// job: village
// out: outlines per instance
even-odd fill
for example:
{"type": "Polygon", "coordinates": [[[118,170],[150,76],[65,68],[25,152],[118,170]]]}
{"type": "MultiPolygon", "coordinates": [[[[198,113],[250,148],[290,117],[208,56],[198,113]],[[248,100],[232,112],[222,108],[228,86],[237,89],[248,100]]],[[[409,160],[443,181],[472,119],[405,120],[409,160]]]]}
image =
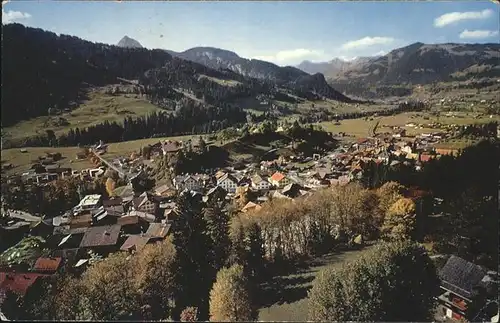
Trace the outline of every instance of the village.
{"type": "MultiPolygon", "coordinates": [[[[279,156],[278,158],[208,170],[198,173],[177,175],[150,190],[138,193],[134,186],[138,180],[147,179],[155,158],[177,154],[188,146],[197,148],[201,143],[193,139],[186,142],[167,140],[148,147],[149,160],[135,152],[130,155],[106,159],[107,145],[102,142],[77,155],[75,159],[89,159],[97,166],[79,171],[56,165],[62,157],[60,153],[48,153],[34,161],[30,170],[18,176],[13,176],[9,181],[20,181],[33,185],[46,185],[54,180],[75,177],[89,181],[107,176],[112,169],[127,185],[117,190],[109,197],[97,194],[80,196],[80,202],[62,215],[38,217],[19,210],[1,210],[8,217],[1,228],[5,241],[20,242],[15,246],[6,250],[2,256],[9,265],[3,265],[0,280],[0,287],[22,294],[40,277],[55,274],[64,263],[71,263],[75,270],[83,271],[89,264],[116,251],[137,252],[149,244],[164,240],[171,232],[171,223],[177,212],[175,199],[178,194],[199,195],[205,202],[213,195],[222,196],[239,207],[238,212],[244,213],[260,209],[262,204],[271,199],[284,199],[291,200],[305,198],[318,189],[335,186],[342,186],[361,179],[368,163],[383,164],[395,167],[402,165],[419,170],[423,164],[444,155],[458,155],[460,151],[456,149],[434,148],[435,145],[456,135],[454,127],[446,127],[447,132],[439,131],[406,137],[405,129],[394,127],[391,132],[376,134],[371,137],[342,141],[338,148],[324,154],[279,156]],[[35,260],[31,266],[24,260],[31,247],[37,246],[39,237],[44,238],[50,250],[35,260]]],[[[458,283],[467,277],[452,277],[443,282],[443,296],[439,299],[447,309],[445,315],[450,318],[464,316],[464,302],[470,300],[458,283]]],[[[446,265],[445,271],[454,271],[449,266],[475,266],[485,275],[468,278],[479,281],[489,275],[477,266],[459,258],[446,265]]],[[[471,281],[462,283],[470,287],[471,281]]],[[[419,125],[408,124],[407,128],[419,125]]]]}

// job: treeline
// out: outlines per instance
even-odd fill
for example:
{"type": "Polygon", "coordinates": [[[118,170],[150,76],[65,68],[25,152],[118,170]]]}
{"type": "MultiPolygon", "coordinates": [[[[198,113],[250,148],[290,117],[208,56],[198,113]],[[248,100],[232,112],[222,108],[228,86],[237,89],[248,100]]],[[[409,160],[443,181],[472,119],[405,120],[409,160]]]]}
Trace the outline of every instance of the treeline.
{"type": "Polygon", "coordinates": [[[347,119],[354,119],[378,115],[379,116],[386,116],[393,115],[405,112],[421,111],[425,109],[425,103],[418,101],[414,102],[410,101],[410,102],[401,103],[396,107],[384,110],[371,111],[359,112],[343,113],[339,114],[326,110],[320,111],[314,114],[310,114],[306,116],[299,116],[299,123],[315,123],[319,122],[336,120],[337,121],[347,119]]]}
{"type": "Polygon", "coordinates": [[[374,239],[383,238],[389,240],[415,238],[421,235],[416,222],[420,215],[413,201],[405,197],[407,189],[391,181],[377,190],[367,190],[356,184],[351,184],[318,191],[306,198],[296,199],[293,203],[283,199],[274,199],[263,204],[261,209],[242,214],[235,220],[243,226],[251,226],[256,224],[261,229],[265,255],[274,262],[292,261],[322,254],[328,252],[337,247],[362,243],[364,239],[374,239]]]}
{"type": "Polygon", "coordinates": [[[246,123],[247,117],[246,113],[241,108],[226,104],[216,107],[206,107],[205,105],[192,100],[183,100],[177,107],[173,114],[155,112],[147,116],[134,119],[130,116],[124,119],[123,124],[106,121],[97,125],[82,129],[77,128],[71,129],[68,133],[57,136],[49,130],[46,136],[39,136],[26,139],[23,145],[32,147],[39,146],[69,146],[94,144],[100,140],[107,142],[118,142],[145,138],[169,136],[192,134],[205,134],[219,131],[230,126],[246,123]]]}

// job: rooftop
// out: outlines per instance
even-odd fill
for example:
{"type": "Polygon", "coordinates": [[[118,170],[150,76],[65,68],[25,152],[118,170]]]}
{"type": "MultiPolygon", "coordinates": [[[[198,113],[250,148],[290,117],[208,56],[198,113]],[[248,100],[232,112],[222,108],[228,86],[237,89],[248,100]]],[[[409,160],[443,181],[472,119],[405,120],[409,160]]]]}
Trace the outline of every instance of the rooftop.
{"type": "Polygon", "coordinates": [[[98,204],[101,198],[101,195],[97,194],[92,194],[94,195],[88,195],[83,198],[80,202],[78,206],[92,206],[98,204]]]}

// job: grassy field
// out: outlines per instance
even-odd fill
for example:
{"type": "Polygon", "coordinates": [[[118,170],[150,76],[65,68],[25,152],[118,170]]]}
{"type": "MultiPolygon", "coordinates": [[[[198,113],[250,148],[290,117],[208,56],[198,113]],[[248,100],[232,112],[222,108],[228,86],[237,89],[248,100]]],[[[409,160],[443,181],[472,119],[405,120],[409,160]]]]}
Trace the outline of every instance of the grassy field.
{"type": "MultiPolygon", "coordinates": [[[[428,124],[438,121],[437,117],[431,116],[427,113],[417,112],[412,112],[408,113],[403,113],[391,116],[386,116],[365,120],[365,118],[342,120],[338,126],[333,122],[323,122],[319,123],[325,130],[336,133],[343,132],[356,137],[365,137],[369,135],[369,129],[374,126],[376,120],[380,120],[379,126],[377,132],[382,132],[389,131],[390,127],[397,126],[406,129],[408,134],[417,134],[429,132],[439,132],[439,130],[426,128],[418,129],[411,127],[404,126],[408,123],[423,124],[428,124]]],[[[500,121],[500,116],[496,115],[491,118],[488,115],[480,118],[473,118],[477,114],[461,112],[455,112],[456,117],[441,115],[439,118],[439,122],[443,124],[449,124],[464,125],[478,123],[485,123],[493,121],[500,121]]]]}
{"type": "MultiPolygon", "coordinates": [[[[24,154],[19,148],[5,149],[1,151],[1,159],[2,163],[11,163],[14,167],[5,173],[10,174],[23,172],[29,169],[32,164],[32,160],[36,160],[39,156],[43,156],[48,152],[59,152],[64,158],[58,162],[62,167],[71,167],[72,169],[79,170],[94,166],[87,160],[76,160],[76,154],[81,151],[81,148],[75,147],[59,147],[55,148],[49,147],[27,147],[24,154]]],[[[139,152],[141,147],[158,143],[159,141],[170,140],[184,141],[190,139],[199,138],[199,135],[188,135],[184,136],[180,136],[142,139],[116,143],[109,143],[107,152],[103,157],[111,159],[120,156],[129,156],[133,152],[139,152]]],[[[205,141],[209,144],[219,146],[227,143],[218,141],[211,143],[205,137],[205,141]]]]}
{"type": "Polygon", "coordinates": [[[307,263],[305,268],[297,268],[296,271],[285,276],[276,276],[270,283],[263,286],[263,295],[260,299],[263,303],[259,310],[259,321],[289,321],[302,322],[307,320],[308,305],[307,300],[307,292],[312,286],[313,280],[320,271],[328,267],[334,267],[339,268],[345,263],[356,259],[371,247],[366,247],[365,249],[348,251],[328,254],[307,263]]]}
{"type": "Polygon", "coordinates": [[[55,116],[44,116],[20,122],[13,126],[3,129],[2,136],[7,140],[17,140],[40,134],[46,135],[46,130],[53,130],[57,134],[65,133],[71,128],[83,128],[100,123],[106,120],[112,122],[114,121],[121,122],[126,116],[137,117],[161,110],[144,99],[138,98],[134,95],[120,95],[114,96],[103,93],[99,91],[93,91],[88,94],[88,99],[83,102],[79,107],[71,111],[55,116]],[[60,120],[66,120],[61,124],[60,120]]]}
{"type": "MultiPolygon", "coordinates": [[[[1,151],[1,159],[2,163],[10,163],[15,167],[6,173],[9,174],[23,172],[29,169],[32,164],[32,160],[36,160],[39,156],[43,156],[48,152],[60,152],[64,158],[58,162],[62,167],[71,167],[72,169],[79,170],[94,166],[89,161],[85,160],[76,160],[76,154],[81,151],[81,148],[75,147],[59,147],[55,148],[49,147],[26,147],[27,152],[23,154],[19,148],[6,149],[1,151]]],[[[117,143],[110,143],[108,147],[108,152],[103,156],[107,158],[112,158],[118,156],[127,156],[134,152],[139,152],[140,148],[149,144],[154,144],[162,140],[170,139],[171,140],[186,140],[197,136],[180,136],[176,137],[154,138],[136,140],[117,143]]]]}

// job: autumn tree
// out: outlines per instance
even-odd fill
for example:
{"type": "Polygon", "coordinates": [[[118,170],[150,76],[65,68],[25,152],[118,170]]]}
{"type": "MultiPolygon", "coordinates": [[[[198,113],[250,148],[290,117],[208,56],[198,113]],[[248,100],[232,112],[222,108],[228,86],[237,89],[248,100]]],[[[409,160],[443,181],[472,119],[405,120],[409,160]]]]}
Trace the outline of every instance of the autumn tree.
{"type": "Polygon", "coordinates": [[[401,198],[394,203],[388,210],[385,217],[382,229],[383,234],[388,238],[393,239],[403,239],[410,238],[415,229],[416,221],[415,213],[416,209],[415,203],[410,198],[401,198]]]}
{"type": "Polygon", "coordinates": [[[252,316],[252,308],[248,291],[247,281],[244,275],[242,265],[234,265],[230,267],[221,269],[217,274],[217,278],[210,293],[210,321],[250,321],[254,319],[252,316]]]}
{"type": "Polygon", "coordinates": [[[104,259],[95,263],[85,271],[82,277],[83,292],[81,296],[86,308],[84,310],[90,320],[115,320],[140,319],[141,315],[141,309],[140,294],[135,285],[134,281],[136,270],[135,266],[131,265],[131,260],[126,253],[115,253],[104,259]]]}
{"type": "Polygon", "coordinates": [[[54,300],[55,313],[54,320],[58,320],[65,321],[90,319],[84,308],[84,299],[82,296],[84,295],[85,289],[81,280],[73,277],[66,277],[61,279],[54,300]]]}
{"type": "Polygon", "coordinates": [[[360,258],[339,268],[328,268],[318,274],[309,293],[309,319],[313,321],[429,321],[433,318],[435,302],[434,298],[439,289],[439,280],[433,263],[423,248],[409,241],[399,241],[390,243],[381,243],[360,258]]]}
{"type": "Polygon", "coordinates": [[[143,312],[149,320],[159,320],[169,316],[172,306],[171,302],[174,298],[175,286],[175,274],[176,270],[174,266],[176,250],[170,239],[165,240],[154,244],[147,245],[139,252],[134,256],[134,263],[136,267],[135,284],[138,292],[141,296],[141,303],[143,307],[143,312]],[[144,313],[145,309],[148,313],[144,313]],[[148,309],[144,308],[146,305],[148,309]]]}
{"type": "Polygon", "coordinates": [[[384,215],[390,207],[398,200],[403,197],[404,186],[396,182],[387,182],[377,189],[377,193],[379,197],[379,207],[384,215]]]}
{"type": "Polygon", "coordinates": [[[107,193],[108,193],[108,196],[112,197],[114,194],[114,192],[116,184],[114,180],[110,177],[108,177],[105,184],[107,193]]]}

